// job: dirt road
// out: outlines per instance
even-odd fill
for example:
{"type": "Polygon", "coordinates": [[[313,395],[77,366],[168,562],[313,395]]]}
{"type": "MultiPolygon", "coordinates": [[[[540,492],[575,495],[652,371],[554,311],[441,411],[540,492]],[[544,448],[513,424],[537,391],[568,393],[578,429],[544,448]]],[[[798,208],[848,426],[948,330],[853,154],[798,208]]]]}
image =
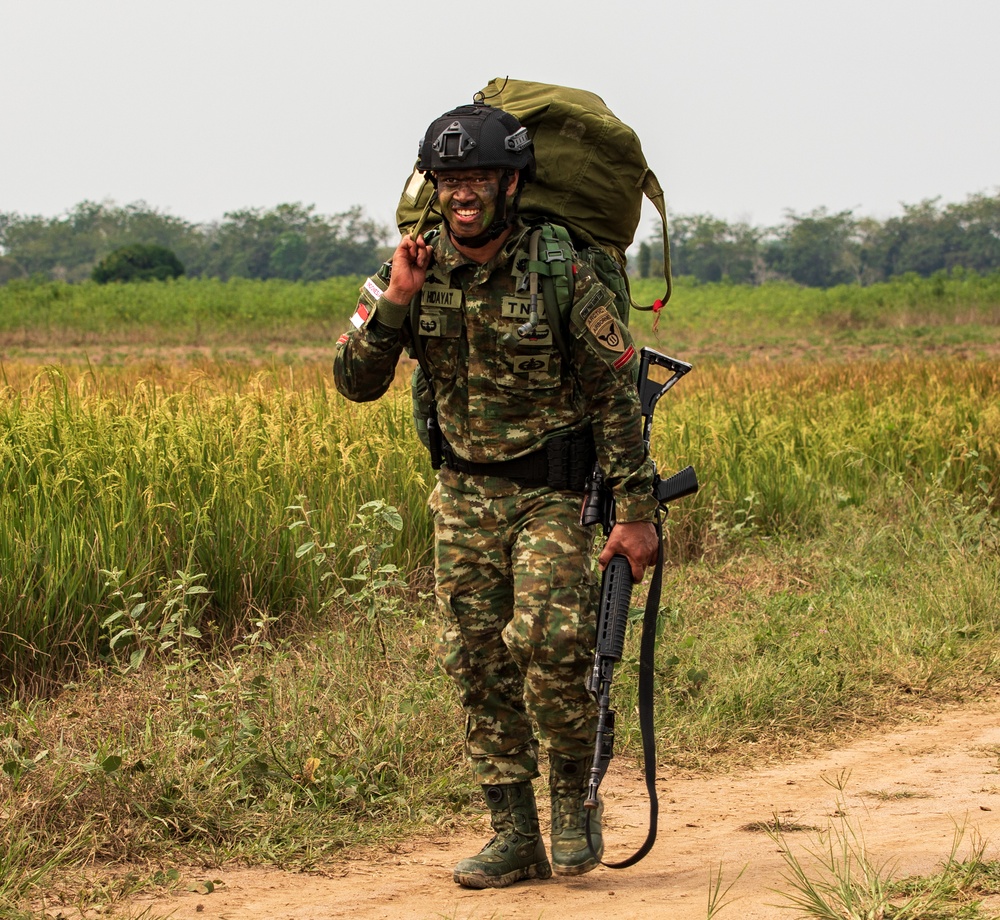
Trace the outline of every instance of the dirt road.
{"type": "MultiPolygon", "coordinates": [[[[775,841],[755,826],[781,821],[791,851],[801,858],[820,843],[822,830],[847,824],[877,860],[896,860],[898,874],[924,874],[934,871],[950,852],[957,826],[966,828],[959,855],[967,854],[977,835],[990,843],[985,856],[996,859],[1000,833],[1000,697],[923,715],[899,727],[805,759],[731,776],[680,778],[665,772],[661,775],[659,836],[651,855],[634,867],[620,872],[602,868],[578,879],[523,882],[504,890],[468,891],[452,884],[451,866],[485,841],[488,829],[422,840],[396,852],[341,862],[321,876],[266,870],[226,870],[184,876],[187,885],[209,878],[221,882],[211,894],[189,892],[133,902],[132,908],[185,920],[334,920],[537,920],[541,918],[629,920],[706,918],[710,878],[721,866],[723,886],[736,879],[719,917],[740,920],[795,917],[780,893],[791,889],[782,877],[786,867],[775,841]]],[[[626,857],[644,838],[648,810],[641,778],[619,765],[606,779],[608,860],[626,857]]]]}

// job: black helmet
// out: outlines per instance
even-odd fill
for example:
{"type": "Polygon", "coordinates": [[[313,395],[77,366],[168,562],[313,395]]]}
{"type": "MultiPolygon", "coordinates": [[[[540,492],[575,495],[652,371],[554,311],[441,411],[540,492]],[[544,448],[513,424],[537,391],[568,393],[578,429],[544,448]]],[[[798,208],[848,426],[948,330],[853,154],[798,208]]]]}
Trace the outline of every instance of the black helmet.
{"type": "Polygon", "coordinates": [[[477,103],[458,107],[446,113],[430,124],[419,146],[417,168],[424,172],[440,171],[452,169],[486,169],[521,170],[523,181],[529,181],[534,177],[535,163],[531,139],[516,117],[500,109],[485,104],[477,103]]]}

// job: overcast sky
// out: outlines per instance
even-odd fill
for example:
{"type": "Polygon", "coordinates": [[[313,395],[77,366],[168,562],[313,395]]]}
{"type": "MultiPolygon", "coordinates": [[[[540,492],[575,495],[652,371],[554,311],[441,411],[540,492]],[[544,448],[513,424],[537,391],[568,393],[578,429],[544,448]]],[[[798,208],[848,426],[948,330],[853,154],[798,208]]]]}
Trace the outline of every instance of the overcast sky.
{"type": "MultiPolygon", "coordinates": [[[[330,215],[360,204],[371,217],[389,223],[427,123],[499,75],[577,86],[594,91],[635,130],[676,214],[704,213],[763,226],[821,206],[884,219],[928,197],[956,203],[971,193],[1000,191],[1000,2],[994,0],[694,0],[608,0],[406,3],[394,0],[0,0],[0,211],[56,216],[82,201],[142,202],[191,221],[217,220],[230,210],[300,201],[330,215]]],[[[647,236],[655,213],[647,209],[638,237],[647,236]]]]}

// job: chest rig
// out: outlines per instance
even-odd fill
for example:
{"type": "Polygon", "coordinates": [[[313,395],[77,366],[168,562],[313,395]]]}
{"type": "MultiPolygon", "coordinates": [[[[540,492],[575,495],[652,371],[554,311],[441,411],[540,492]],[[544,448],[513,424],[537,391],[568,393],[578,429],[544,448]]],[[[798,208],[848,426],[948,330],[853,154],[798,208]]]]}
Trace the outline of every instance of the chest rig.
{"type": "MultiPolygon", "coordinates": [[[[462,336],[465,320],[462,308],[463,290],[453,284],[449,274],[432,269],[422,290],[411,300],[409,320],[413,353],[418,363],[412,378],[413,413],[420,438],[430,451],[432,468],[446,467],[467,474],[504,477],[523,485],[582,491],[596,456],[590,427],[556,434],[546,439],[543,447],[525,456],[493,463],[474,463],[456,455],[439,430],[432,372],[427,355],[428,342],[435,337],[462,336]]],[[[541,380],[558,366],[575,381],[568,338],[568,318],[573,299],[574,249],[564,229],[545,223],[529,230],[527,248],[514,254],[512,274],[519,279],[512,294],[502,296],[497,321],[499,347],[496,359],[504,365],[499,372],[526,381],[541,380]],[[554,353],[562,361],[552,368],[548,367],[554,353]]],[[[432,245],[439,231],[427,233],[427,242],[432,245]]]]}

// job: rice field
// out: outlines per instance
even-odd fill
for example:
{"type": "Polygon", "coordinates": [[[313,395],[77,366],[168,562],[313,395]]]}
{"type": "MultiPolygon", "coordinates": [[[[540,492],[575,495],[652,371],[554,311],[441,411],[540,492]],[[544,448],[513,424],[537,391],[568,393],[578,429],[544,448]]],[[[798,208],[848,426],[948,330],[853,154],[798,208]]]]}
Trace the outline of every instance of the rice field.
{"type": "MultiPolygon", "coordinates": [[[[251,618],[321,610],[330,585],[319,569],[343,580],[352,575],[355,515],[366,502],[381,501],[399,510],[402,528],[385,555],[407,581],[426,579],[432,528],[425,502],[433,477],[412,427],[408,389],[401,385],[376,404],[351,405],[332,389],[326,364],[272,367],[204,361],[197,365],[129,364],[110,368],[7,365],[0,403],[0,603],[8,615],[0,641],[4,686],[45,685],[111,653],[103,623],[113,606],[109,573],[116,573],[117,587],[148,599],[180,573],[197,574],[205,591],[196,620],[203,642],[230,643],[251,618]],[[322,560],[304,552],[295,519],[325,548],[322,560]]],[[[665,474],[690,463],[697,468],[703,489],[671,511],[670,546],[674,560],[694,560],[719,550],[729,532],[804,539],[826,526],[831,509],[947,499],[964,507],[995,513],[1000,489],[1000,364],[994,361],[907,355],[890,361],[708,363],[700,366],[660,404],[653,436],[653,453],[665,474]]]]}

